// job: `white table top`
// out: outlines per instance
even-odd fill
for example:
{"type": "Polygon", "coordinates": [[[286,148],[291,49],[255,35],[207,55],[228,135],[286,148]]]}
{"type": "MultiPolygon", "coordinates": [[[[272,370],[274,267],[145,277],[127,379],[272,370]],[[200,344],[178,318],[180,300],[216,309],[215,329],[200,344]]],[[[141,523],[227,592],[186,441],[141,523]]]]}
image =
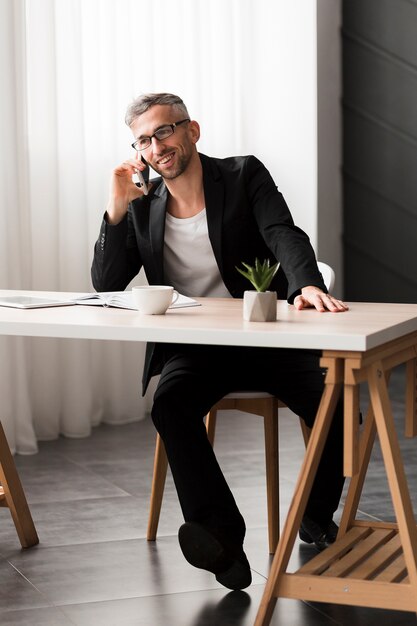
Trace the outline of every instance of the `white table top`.
{"type": "MultiPolygon", "coordinates": [[[[320,313],[312,309],[298,311],[284,301],[277,301],[277,322],[260,323],[244,321],[242,315],[242,300],[229,298],[203,298],[198,300],[202,306],[169,310],[165,316],[143,316],[135,311],[84,305],[24,310],[0,307],[0,335],[111,340],[209,344],[359,351],[364,351],[417,330],[417,304],[349,303],[350,311],[342,313],[320,313]]],[[[40,295],[65,299],[74,294],[51,292],[30,292],[31,295],[40,295]]],[[[0,296],[27,295],[27,291],[0,290],[0,296]]]]}

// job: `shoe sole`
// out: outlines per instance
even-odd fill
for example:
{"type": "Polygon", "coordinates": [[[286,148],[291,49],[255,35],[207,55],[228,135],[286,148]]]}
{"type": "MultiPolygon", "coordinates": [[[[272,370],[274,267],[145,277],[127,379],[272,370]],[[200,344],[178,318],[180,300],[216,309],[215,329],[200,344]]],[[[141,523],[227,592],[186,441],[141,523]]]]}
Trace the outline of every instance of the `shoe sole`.
{"type": "Polygon", "coordinates": [[[304,542],[308,544],[314,544],[317,549],[321,552],[328,548],[335,541],[326,541],[326,538],[315,540],[313,539],[310,534],[300,528],[299,531],[299,538],[304,542]]]}
{"type": "Polygon", "coordinates": [[[241,590],[246,588],[251,585],[252,579],[251,571],[248,563],[247,565],[237,560],[235,560],[229,569],[216,575],[216,580],[225,587],[232,590],[241,590]]]}
{"type": "Polygon", "coordinates": [[[208,530],[198,524],[187,522],[180,527],[178,535],[180,546],[184,556],[189,563],[195,567],[209,571],[215,575],[218,582],[229,589],[238,590],[245,588],[251,584],[252,577],[249,565],[231,557],[227,554],[222,545],[208,530]]]}
{"type": "Polygon", "coordinates": [[[314,541],[309,534],[308,534],[300,528],[299,531],[299,536],[302,541],[309,544],[314,543],[314,541]]]}
{"type": "Polygon", "coordinates": [[[223,547],[215,537],[203,527],[198,524],[187,522],[180,527],[178,537],[181,549],[187,561],[195,567],[207,570],[216,575],[232,566],[232,560],[226,556],[223,547]]]}
{"type": "Polygon", "coordinates": [[[316,540],[312,535],[301,523],[299,530],[299,538],[304,542],[308,544],[315,544],[316,548],[320,551],[322,551],[329,547],[336,541],[339,529],[337,525],[332,520],[329,525],[327,532],[323,533],[316,540]]]}

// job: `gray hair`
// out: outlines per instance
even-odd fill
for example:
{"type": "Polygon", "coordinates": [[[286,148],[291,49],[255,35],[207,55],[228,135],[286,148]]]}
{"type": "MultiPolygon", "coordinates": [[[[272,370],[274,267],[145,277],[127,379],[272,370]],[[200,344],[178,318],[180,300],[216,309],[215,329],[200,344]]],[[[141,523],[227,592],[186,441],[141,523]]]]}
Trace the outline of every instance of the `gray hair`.
{"type": "Polygon", "coordinates": [[[138,97],[128,106],[125,117],[125,122],[129,128],[136,118],[143,114],[155,105],[161,105],[174,106],[178,113],[189,119],[189,114],[183,100],[178,96],[168,93],[147,93],[149,94],[144,94],[138,97]]]}

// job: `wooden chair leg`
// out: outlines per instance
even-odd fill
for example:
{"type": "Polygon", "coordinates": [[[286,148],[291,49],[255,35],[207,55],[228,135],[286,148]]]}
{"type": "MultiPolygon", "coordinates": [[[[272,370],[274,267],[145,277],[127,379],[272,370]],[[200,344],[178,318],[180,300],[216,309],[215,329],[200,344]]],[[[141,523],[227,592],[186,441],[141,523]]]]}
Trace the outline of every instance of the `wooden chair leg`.
{"type": "Polygon", "coordinates": [[[307,447],[311,432],[311,428],[308,427],[305,422],[302,418],[299,418],[302,433],[305,445],[305,447],[307,447]]]}
{"type": "Polygon", "coordinates": [[[25,496],[15,465],[2,425],[0,424],[0,505],[9,507],[22,548],[28,548],[39,543],[38,537],[25,496]]]}
{"type": "Polygon", "coordinates": [[[265,450],[266,470],[267,507],[268,515],[268,526],[269,548],[270,554],[274,554],[279,540],[279,525],[280,521],[279,504],[279,455],[278,422],[278,404],[276,400],[267,402],[265,406],[264,419],[265,450]]]}
{"type": "Polygon", "coordinates": [[[215,431],[216,427],[217,417],[217,410],[213,408],[212,408],[206,417],[206,424],[207,436],[213,448],[214,445],[215,431]]]}
{"type": "Polygon", "coordinates": [[[155,451],[152,483],[150,503],[150,508],[148,520],[147,537],[147,541],[155,541],[158,527],[166,478],[168,463],[164,444],[159,434],[157,434],[155,451]]]}
{"type": "MultiPolygon", "coordinates": [[[[167,472],[168,466],[168,461],[164,445],[161,437],[157,433],[156,442],[150,503],[150,509],[148,518],[147,541],[155,541],[157,533],[167,472]]],[[[212,409],[207,416],[206,421],[206,425],[209,441],[213,446],[216,424],[217,410],[212,409]]]]}

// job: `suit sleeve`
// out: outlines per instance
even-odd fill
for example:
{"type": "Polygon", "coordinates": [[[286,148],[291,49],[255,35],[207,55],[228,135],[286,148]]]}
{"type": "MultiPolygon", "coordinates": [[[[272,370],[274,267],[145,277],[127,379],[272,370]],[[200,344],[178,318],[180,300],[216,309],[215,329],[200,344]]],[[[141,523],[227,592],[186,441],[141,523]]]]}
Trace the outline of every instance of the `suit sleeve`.
{"type": "Polygon", "coordinates": [[[102,221],[99,236],[94,247],[94,253],[91,271],[92,282],[96,291],[123,291],[141,268],[142,264],[129,211],[125,218],[118,225],[109,225],[104,217],[102,221]]]}
{"type": "Polygon", "coordinates": [[[291,304],[302,288],[308,285],[313,285],[327,291],[317,265],[315,254],[307,234],[301,229],[295,225],[288,207],[267,169],[256,157],[250,156],[246,162],[246,172],[247,190],[253,209],[253,213],[262,236],[268,247],[280,263],[288,282],[288,300],[291,304]]]}

